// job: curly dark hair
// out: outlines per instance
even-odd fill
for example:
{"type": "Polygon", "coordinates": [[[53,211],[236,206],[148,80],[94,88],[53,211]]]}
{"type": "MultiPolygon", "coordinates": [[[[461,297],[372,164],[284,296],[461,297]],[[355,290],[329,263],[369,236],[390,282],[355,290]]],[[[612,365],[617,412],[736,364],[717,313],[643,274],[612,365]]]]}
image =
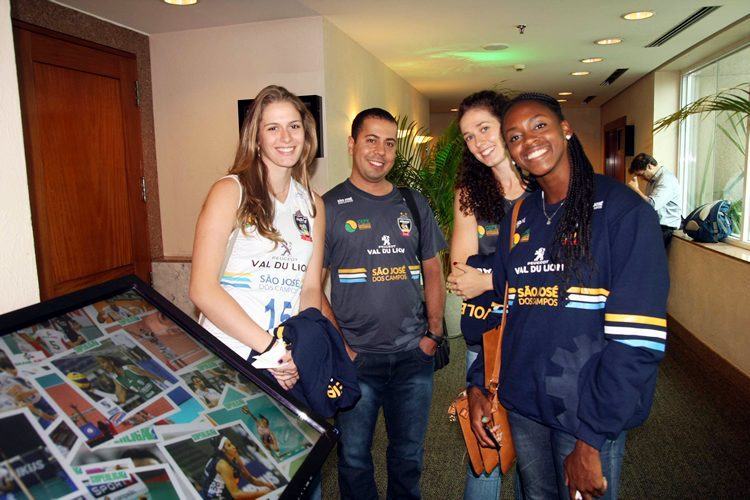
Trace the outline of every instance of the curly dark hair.
{"type": "MultiPolygon", "coordinates": [[[[492,169],[483,164],[469,151],[468,147],[464,144],[461,162],[457,181],[455,186],[459,191],[459,209],[466,215],[473,214],[476,218],[493,222],[499,222],[505,215],[505,208],[504,192],[492,173],[492,169]]],[[[500,121],[502,115],[502,111],[509,101],[506,96],[491,90],[483,90],[470,95],[460,103],[457,119],[459,123],[465,113],[470,110],[478,108],[485,109],[500,121]]]]}
{"type": "MultiPolygon", "coordinates": [[[[591,224],[593,211],[594,169],[577,137],[574,133],[568,140],[567,150],[570,161],[570,179],[563,212],[557,225],[552,253],[556,261],[564,265],[564,277],[567,282],[572,274],[580,279],[583,265],[593,265],[590,251],[591,243],[591,224]]],[[[547,107],[561,122],[565,120],[562,110],[556,99],[548,95],[539,93],[525,93],[517,96],[508,103],[503,111],[501,125],[504,131],[505,123],[504,118],[513,107],[523,102],[532,101],[547,107]]],[[[523,173],[517,165],[519,171],[531,190],[540,189],[535,177],[523,173]]]]}

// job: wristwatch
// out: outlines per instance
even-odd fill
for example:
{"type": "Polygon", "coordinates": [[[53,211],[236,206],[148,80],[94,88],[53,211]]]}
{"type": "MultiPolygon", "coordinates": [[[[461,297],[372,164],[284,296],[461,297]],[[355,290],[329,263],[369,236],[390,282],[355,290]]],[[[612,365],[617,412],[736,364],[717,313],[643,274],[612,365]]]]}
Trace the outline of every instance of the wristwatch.
{"type": "Polygon", "coordinates": [[[429,330],[427,330],[424,335],[426,337],[432,340],[436,343],[438,348],[445,342],[445,337],[441,335],[442,336],[439,336],[433,333],[429,330]]]}

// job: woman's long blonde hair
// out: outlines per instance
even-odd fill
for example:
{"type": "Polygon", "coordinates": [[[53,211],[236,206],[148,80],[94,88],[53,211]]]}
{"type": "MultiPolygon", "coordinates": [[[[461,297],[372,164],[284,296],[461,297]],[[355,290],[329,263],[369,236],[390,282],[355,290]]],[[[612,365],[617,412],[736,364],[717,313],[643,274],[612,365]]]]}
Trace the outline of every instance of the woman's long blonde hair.
{"type": "Polygon", "coordinates": [[[278,243],[284,240],[273,225],[274,213],[274,205],[269,182],[267,170],[260,153],[259,135],[261,118],[264,110],[269,104],[277,102],[289,102],[295,107],[301,116],[305,139],[300,159],[292,169],[292,178],[303,185],[310,198],[312,218],[316,215],[315,204],[309,182],[309,171],[317,150],[316,125],[311,113],[300,99],[282,86],[270,85],[260,91],[247,114],[243,123],[240,141],[234,162],[228,173],[237,176],[243,188],[243,195],[237,214],[237,225],[244,231],[246,225],[251,224],[256,227],[259,234],[278,243]]]}

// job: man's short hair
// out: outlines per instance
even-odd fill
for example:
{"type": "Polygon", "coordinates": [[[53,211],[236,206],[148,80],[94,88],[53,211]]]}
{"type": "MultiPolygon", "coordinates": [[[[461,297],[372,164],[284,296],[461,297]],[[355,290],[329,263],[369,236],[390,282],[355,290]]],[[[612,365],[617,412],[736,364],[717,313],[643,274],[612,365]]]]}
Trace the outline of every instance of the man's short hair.
{"type": "Polygon", "coordinates": [[[640,153],[634,157],[628,170],[630,174],[641,172],[647,169],[649,165],[657,166],[658,164],[656,160],[651,156],[645,153],[640,153]]]}
{"type": "Polygon", "coordinates": [[[375,118],[385,120],[393,123],[397,125],[397,122],[391,113],[381,108],[371,108],[364,110],[357,114],[352,123],[351,130],[351,137],[356,141],[358,135],[366,118],[375,118]]]}

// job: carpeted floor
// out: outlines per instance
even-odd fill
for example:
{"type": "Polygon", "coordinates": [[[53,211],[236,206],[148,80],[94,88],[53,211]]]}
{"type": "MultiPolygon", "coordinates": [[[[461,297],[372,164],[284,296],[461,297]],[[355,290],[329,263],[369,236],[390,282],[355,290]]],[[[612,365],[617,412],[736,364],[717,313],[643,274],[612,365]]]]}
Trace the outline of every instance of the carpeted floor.
{"type": "MultiPolygon", "coordinates": [[[[670,341],[665,361],[661,365],[654,404],[648,422],[629,433],[621,483],[621,499],[671,498],[678,499],[707,498],[750,498],[750,402],[741,393],[718,378],[711,367],[704,365],[674,336],[670,341]]],[[[437,373],[429,428],[425,445],[425,467],[422,479],[423,497],[427,499],[462,499],[465,470],[465,451],[458,425],[448,421],[446,409],[463,384],[465,368],[463,339],[451,340],[451,364],[437,373]]],[[[381,416],[375,435],[373,452],[379,496],[385,498],[385,452],[387,440],[381,416]]],[[[338,498],[336,479],[336,455],[333,451],[323,469],[323,497],[328,499],[338,498]]],[[[446,308],[450,333],[457,332],[458,302],[451,295],[446,308]]],[[[513,499],[513,472],[505,476],[501,498],[513,499]]]]}

